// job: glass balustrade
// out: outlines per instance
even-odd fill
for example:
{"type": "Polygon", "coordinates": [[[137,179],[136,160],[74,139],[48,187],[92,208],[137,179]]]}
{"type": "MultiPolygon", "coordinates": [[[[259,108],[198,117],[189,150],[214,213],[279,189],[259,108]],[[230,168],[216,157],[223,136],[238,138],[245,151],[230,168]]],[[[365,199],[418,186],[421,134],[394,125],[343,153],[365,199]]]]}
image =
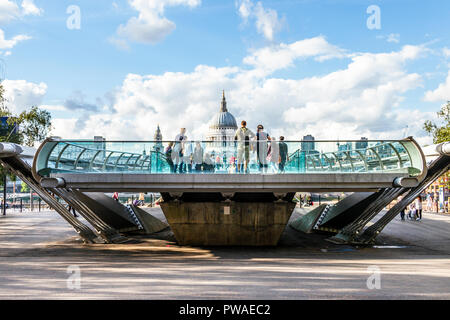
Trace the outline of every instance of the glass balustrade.
{"type": "Polygon", "coordinates": [[[48,176],[52,173],[70,172],[75,173],[110,173],[165,174],[175,173],[188,174],[235,174],[239,173],[254,174],[284,174],[333,173],[399,173],[411,176],[419,176],[423,171],[423,156],[417,145],[412,140],[368,141],[240,141],[235,142],[195,141],[174,142],[170,141],[109,141],[53,140],[49,139],[39,148],[35,162],[35,171],[41,176],[48,176]],[[246,172],[244,167],[247,161],[246,172]]]}

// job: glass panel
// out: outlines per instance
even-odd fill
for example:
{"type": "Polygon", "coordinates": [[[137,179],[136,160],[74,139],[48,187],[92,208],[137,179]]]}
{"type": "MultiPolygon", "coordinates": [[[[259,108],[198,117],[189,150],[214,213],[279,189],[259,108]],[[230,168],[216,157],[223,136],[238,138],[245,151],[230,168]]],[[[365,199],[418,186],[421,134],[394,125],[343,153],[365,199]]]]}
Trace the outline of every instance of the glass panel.
{"type": "Polygon", "coordinates": [[[203,174],[213,173],[220,174],[248,173],[253,174],[278,174],[285,173],[296,174],[319,173],[371,173],[394,172],[413,175],[419,175],[423,170],[422,155],[416,144],[410,141],[313,141],[266,141],[262,142],[250,141],[223,142],[211,141],[185,141],[181,142],[163,141],[83,141],[56,140],[47,142],[48,147],[43,146],[39,152],[36,170],[42,175],[47,176],[51,173],[62,172],[86,173],[90,172],[101,173],[133,173],[164,174],[168,173],[203,174]],[[247,163],[247,172],[243,171],[247,163]]]}

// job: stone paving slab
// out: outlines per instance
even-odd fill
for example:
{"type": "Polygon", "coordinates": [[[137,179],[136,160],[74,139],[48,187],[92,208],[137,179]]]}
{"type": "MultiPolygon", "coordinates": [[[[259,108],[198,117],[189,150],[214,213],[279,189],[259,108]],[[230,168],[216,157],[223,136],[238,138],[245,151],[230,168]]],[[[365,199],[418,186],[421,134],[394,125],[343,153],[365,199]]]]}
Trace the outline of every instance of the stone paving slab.
{"type": "MultiPolygon", "coordinates": [[[[135,244],[83,245],[69,225],[54,212],[30,213],[12,213],[0,218],[0,299],[450,299],[450,216],[425,214],[422,221],[394,221],[388,226],[380,239],[381,248],[356,248],[349,246],[338,246],[327,243],[319,236],[306,239],[303,235],[288,227],[285,231],[278,247],[251,248],[247,247],[225,247],[207,248],[177,246],[168,234],[152,239],[137,238],[135,244]],[[376,266],[381,271],[381,289],[367,289],[368,268],[376,266]],[[80,289],[70,289],[70,283],[73,268],[79,268],[81,275],[80,289]],[[382,247],[389,244],[395,247],[382,247]]],[[[162,216],[160,209],[150,209],[155,216],[162,216]]],[[[297,210],[291,219],[305,212],[297,210]]]]}

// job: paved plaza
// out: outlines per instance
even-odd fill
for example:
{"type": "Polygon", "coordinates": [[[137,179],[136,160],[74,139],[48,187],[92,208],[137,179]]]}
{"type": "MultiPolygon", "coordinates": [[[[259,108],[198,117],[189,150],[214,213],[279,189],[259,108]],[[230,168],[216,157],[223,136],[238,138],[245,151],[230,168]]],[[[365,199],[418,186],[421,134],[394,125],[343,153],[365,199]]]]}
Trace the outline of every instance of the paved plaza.
{"type": "MultiPolygon", "coordinates": [[[[426,213],[422,221],[392,221],[378,238],[379,247],[367,247],[338,246],[324,241],[322,235],[305,236],[287,226],[278,247],[180,247],[175,244],[170,230],[163,231],[151,239],[136,237],[131,243],[107,245],[82,245],[71,227],[55,212],[14,213],[10,211],[7,216],[0,216],[0,299],[354,299],[450,299],[450,216],[426,213]],[[381,289],[368,289],[367,279],[373,274],[373,270],[379,270],[381,289]],[[73,275],[79,271],[79,282],[74,281],[73,275]]],[[[291,219],[305,213],[306,209],[296,209],[291,219]]],[[[156,208],[151,211],[158,218],[163,218],[162,212],[156,208]]]]}

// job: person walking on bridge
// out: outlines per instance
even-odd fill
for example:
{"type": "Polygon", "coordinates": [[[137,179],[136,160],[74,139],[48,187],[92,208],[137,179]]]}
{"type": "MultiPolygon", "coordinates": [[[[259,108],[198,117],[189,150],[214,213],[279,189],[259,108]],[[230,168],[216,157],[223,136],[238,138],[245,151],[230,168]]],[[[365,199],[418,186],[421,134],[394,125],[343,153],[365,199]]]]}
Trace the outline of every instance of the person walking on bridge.
{"type": "Polygon", "coordinates": [[[248,126],[245,120],[241,122],[241,128],[237,129],[235,136],[235,141],[237,141],[237,166],[238,173],[245,172],[243,173],[248,173],[248,166],[250,155],[250,139],[255,138],[255,134],[245,126],[248,126]],[[244,168],[242,170],[242,164],[244,168]]]}
{"type": "Polygon", "coordinates": [[[257,151],[257,157],[259,165],[260,171],[262,173],[266,173],[267,171],[268,166],[267,162],[268,152],[268,140],[270,140],[271,139],[268,133],[264,131],[264,128],[262,124],[257,125],[257,130],[256,137],[257,143],[256,147],[257,151]]]}
{"type": "Polygon", "coordinates": [[[204,151],[200,143],[200,142],[197,141],[193,152],[193,160],[194,172],[199,173],[202,171],[203,158],[204,156],[203,155],[204,151]]]}
{"type": "Polygon", "coordinates": [[[187,138],[185,134],[186,133],[186,129],[185,128],[181,128],[180,133],[175,138],[175,144],[172,155],[172,159],[174,160],[174,172],[176,173],[178,167],[178,172],[180,173],[184,172],[183,161],[185,140],[186,142],[187,138]]]}
{"type": "Polygon", "coordinates": [[[279,153],[280,157],[279,168],[279,173],[284,173],[285,171],[285,167],[286,161],[289,161],[288,150],[288,146],[284,140],[285,139],[284,136],[280,136],[279,139],[279,153]]]}

